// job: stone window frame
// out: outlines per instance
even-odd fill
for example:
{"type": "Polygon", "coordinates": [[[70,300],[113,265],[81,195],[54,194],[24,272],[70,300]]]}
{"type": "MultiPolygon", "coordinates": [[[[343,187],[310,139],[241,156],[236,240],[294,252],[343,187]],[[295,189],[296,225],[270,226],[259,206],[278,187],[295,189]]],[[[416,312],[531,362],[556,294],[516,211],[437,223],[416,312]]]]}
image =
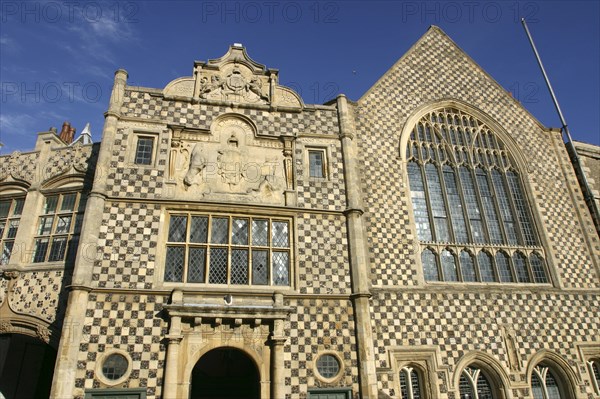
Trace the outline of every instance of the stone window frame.
{"type": "Polygon", "coordinates": [[[73,251],[77,251],[79,237],[81,232],[87,197],[84,193],[70,189],[65,190],[44,192],[43,195],[42,207],[38,215],[33,241],[33,248],[30,262],[36,264],[43,263],[63,262],[71,255],[75,255],[73,251]],[[50,259],[54,242],[58,238],[66,238],[66,244],[60,259],[50,259]],[[38,241],[46,239],[48,243],[44,255],[43,260],[36,261],[38,248],[38,241]],[[64,198],[68,195],[75,194],[75,201],[72,210],[62,210],[64,198]],[[70,217],[70,223],[68,231],[58,231],[60,217],[70,217]],[[42,220],[46,219],[52,217],[52,222],[50,227],[50,231],[46,234],[42,234],[42,220]],[[54,210],[50,212],[45,211],[48,199],[53,197],[58,197],[54,210]]]}
{"type": "Polygon", "coordinates": [[[331,350],[323,350],[318,353],[315,357],[313,368],[314,373],[315,377],[324,383],[333,385],[343,378],[345,371],[345,366],[343,358],[338,352],[331,350]],[[333,356],[337,361],[339,366],[339,370],[335,376],[329,378],[322,375],[318,369],[317,362],[321,357],[326,355],[333,356]]]}
{"type": "MultiPolygon", "coordinates": [[[[296,241],[294,225],[296,221],[292,215],[250,211],[246,212],[242,211],[227,212],[199,209],[189,209],[181,208],[169,208],[165,210],[163,227],[160,235],[162,244],[159,250],[159,263],[162,267],[158,270],[157,277],[159,285],[170,287],[183,285],[188,287],[209,288],[221,289],[228,288],[268,291],[293,289],[295,285],[295,259],[296,241]],[[227,244],[201,243],[194,243],[190,241],[190,234],[191,218],[200,216],[209,218],[208,226],[213,218],[228,218],[228,240],[227,244]],[[268,246],[261,246],[253,245],[249,236],[247,245],[231,244],[231,227],[233,219],[248,219],[248,230],[251,235],[252,220],[268,220],[268,246]],[[210,264],[209,251],[211,247],[227,248],[227,283],[211,283],[209,273],[210,264]],[[164,278],[167,272],[167,246],[178,246],[185,247],[184,254],[184,268],[182,272],[182,281],[169,281],[164,278]],[[231,282],[231,256],[232,250],[237,248],[249,250],[248,257],[248,271],[246,284],[235,284],[231,282]],[[253,248],[267,251],[269,264],[268,284],[253,284],[251,272],[252,266],[252,257],[251,252],[253,248]],[[187,282],[189,248],[202,247],[206,249],[204,256],[204,282],[187,282]],[[272,273],[272,252],[286,252],[288,256],[288,285],[278,285],[274,283],[272,273]],[[172,216],[188,216],[185,241],[169,241],[169,233],[172,216]],[[287,221],[288,229],[288,247],[273,247],[271,233],[272,222],[287,221]]],[[[210,233],[207,231],[207,241],[210,241],[210,233]]]]}
{"type": "Polygon", "coordinates": [[[99,357],[96,362],[96,367],[95,374],[98,380],[104,385],[108,387],[113,387],[123,383],[128,379],[131,374],[133,366],[133,362],[131,356],[127,351],[117,348],[111,348],[103,353],[99,357]],[[106,377],[105,376],[102,369],[105,361],[113,354],[117,354],[123,356],[127,360],[128,364],[127,369],[123,375],[119,379],[113,380],[106,377]]]}
{"type": "Polygon", "coordinates": [[[593,357],[586,361],[589,370],[588,371],[590,374],[590,378],[596,395],[600,395],[600,356],[596,357],[593,357]]]}
{"type": "Polygon", "coordinates": [[[440,396],[437,378],[441,371],[446,371],[447,367],[442,365],[438,346],[426,346],[400,347],[392,347],[388,349],[389,362],[394,377],[392,383],[395,393],[401,396],[400,374],[403,369],[410,368],[414,369],[419,377],[420,395],[420,399],[438,399],[440,396]]]}
{"type": "Polygon", "coordinates": [[[23,209],[25,204],[26,197],[26,193],[18,193],[20,194],[15,194],[3,196],[1,202],[9,202],[9,206],[6,216],[0,216],[0,228],[4,228],[0,233],[0,265],[6,265],[10,263],[10,259],[13,251],[16,237],[19,227],[23,209]],[[14,229],[14,234],[9,234],[11,230],[10,227],[13,223],[17,223],[14,229]],[[15,214],[15,209],[19,209],[20,214],[15,214]],[[8,246],[11,248],[7,250],[8,246]]]}
{"type": "Polygon", "coordinates": [[[307,166],[306,171],[306,179],[325,180],[329,180],[330,173],[329,172],[329,159],[328,146],[324,146],[306,145],[305,148],[305,154],[306,152],[305,161],[307,166]],[[322,154],[322,170],[323,176],[311,176],[311,160],[310,153],[318,153],[322,154]]]}
{"type": "MultiPolygon", "coordinates": [[[[536,240],[535,245],[527,245],[523,234],[519,229],[518,238],[523,241],[509,243],[501,211],[498,207],[499,200],[494,200],[494,207],[504,243],[496,244],[484,233],[489,242],[478,242],[469,234],[468,242],[460,242],[454,239],[449,196],[446,191],[445,180],[442,185],[442,196],[446,211],[445,222],[450,233],[450,241],[437,242],[434,235],[431,240],[423,240],[416,238],[416,246],[420,255],[416,261],[420,266],[418,273],[423,282],[427,284],[479,284],[546,285],[559,284],[560,279],[551,265],[553,264],[552,254],[547,251],[548,243],[537,208],[531,197],[531,189],[526,175],[529,171],[523,156],[509,137],[493,120],[467,104],[452,99],[421,107],[406,121],[400,141],[400,158],[403,162],[406,181],[409,181],[409,164],[415,160],[413,140],[419,133],[418,124],[434,114],[443,111],[456,111],[461,117],[466,117],[468,121],[473,120],[476,126],[480,122],[487,135],[493,137],[494,143],[504,147],[490,150],[490,154],[498,155],[500,162],[511,159],[512,166],[506,170],[515,172],[521,195],[521,205],[529,219],[530,228],[536,240]],[[475,282],[461,277],[460,253],[465,250],[473,255],[473,268],[478,271],[477,254],[484,251],[493,256],[492,262],[494,281],[483,281],[476,271],[475,282]],[[495,259],[498,252],[504,252],[509,256],[508,263],[512,281],[501,282],[498,277],[495,259]],[[444,266],[440,260],[440,255],[449,249],[452,254],[457,277],[448,281],[443,278],[442,270],[444,266]],[[429,249],[435,254],[435,267],[438,271],[439,280],[427,280],[422,254],[429,249]],[[521,262],[516,263],[517,252],[525,256],[525,272],[521,271],[522,267],[521,262]],[[531,260],[534,252],[538,258],[531,260]],[[538,259],[542,260],[541,269],[538,259]],[[543,279],[540,274],[540,269],[543,274],[543,279]]],[[[441,164],[451,165],[458,188],[459,197],[463,208],[466,200],[461,187],[458,165],[466,165],[449,158],[441,164]]],[[[415,227],[414,232],[418,233],[418,217],[415,213],[415,200],[407,184],[412,210],[409,217],[415,227]]],[[[519,217],[508,181],[509,177],[504,177],[504,187],[511,198],[510,207],[513,217],[519,217]]],[[[428,212],[429,224],[432,233],[435,228],[431,213],[432,209],[426,195],[423,199],[428,212]]],[[[471,219],[466,212],[461,212],[468,232],[471,233],[471,219]]],[[[486,165],[488,185],[493,186],[491,167],[486,165]]],[[[442,173],[443,168],[440,164],[437,168],[438,181],[446,178],[442,173]]],[[[475,194],[481,214],[485,213],[479,195],[475,194]]],[[[418,167],[422,176],[426,175],[424,164],[418,167]]],[[[423,178],[422,183],[426,190],[430,190],[423,178]]],[[[486,156],[486,148],[481,148],[482,156],[486,156]]],[[[478,164],[473,164],[472,176],[475,176],[475,168],[478,164]]],[[[519,219],[515,219],[513,225],[519,225],[519,219]]],[[[483,228],[486,233],[487,228],[484,222],[483,228]]],[[[432,128],[432,141],[435,134],[432,128]]],[[[476,184],[475,189],[479,192],[476,184]]],[[[419,146],[417,152],[421,151],[419,146]]]]}
{"type": "Polygon", "coordinates": [[[138,130],[136,129],[131,132],[127,147],[134,150],[129,152],[130,154],[128,160],[129,166],[139,168],[155,168],[156,164],[160,137],[160,132],[148,130],[138,130]],[[152,139],[152,155],[151,160],[149,164],[136,163],[137,157],[139,138],[145,138],[152,139]]]}

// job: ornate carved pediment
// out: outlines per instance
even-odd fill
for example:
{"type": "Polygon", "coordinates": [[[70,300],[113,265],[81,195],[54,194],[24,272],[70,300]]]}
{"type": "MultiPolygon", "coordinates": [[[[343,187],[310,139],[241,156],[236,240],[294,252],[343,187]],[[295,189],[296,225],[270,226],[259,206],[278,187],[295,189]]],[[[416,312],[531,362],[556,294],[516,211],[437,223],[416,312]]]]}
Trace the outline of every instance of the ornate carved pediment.
{"type": "Polygon", "coordinates": [[[249,57],[245,48],[238,44],[233,44],[222,58],[212,59],[207,62],[196,61],[194,67],[194,76],[175,79],[163,89],[164,96],[178,98],[186,98],[197,101],[212,101],[232,103],[243,103],[261,105],[273,105],[290,108],[303,109],[302,99],[293,90],[278,85],[278,69],[268,69],[263,65],[256,62],[249,57]]]}

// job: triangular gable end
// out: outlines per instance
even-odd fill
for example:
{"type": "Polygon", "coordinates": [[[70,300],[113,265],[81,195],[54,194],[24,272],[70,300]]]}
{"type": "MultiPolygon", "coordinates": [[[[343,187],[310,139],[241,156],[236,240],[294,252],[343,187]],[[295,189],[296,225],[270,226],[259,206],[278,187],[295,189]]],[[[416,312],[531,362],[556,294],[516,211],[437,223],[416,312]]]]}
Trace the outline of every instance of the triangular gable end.
{"type": "Polygon", "coordinates": [[[359,105],[369,107],[376,103],[387,104],[402,103],[402,109],[413,109],[423,104],[446,99],[457,99],[469,103],[494,117],[502,119],[502,113],[507,111],[506,106],[514,113],[524,112],[537,128],[548,129],[463,50],[439,27],[432,25],[402,57],[397,61],[357,101],[359,105]],[[503,108],[501,113],[493,111],[503,108]]]}

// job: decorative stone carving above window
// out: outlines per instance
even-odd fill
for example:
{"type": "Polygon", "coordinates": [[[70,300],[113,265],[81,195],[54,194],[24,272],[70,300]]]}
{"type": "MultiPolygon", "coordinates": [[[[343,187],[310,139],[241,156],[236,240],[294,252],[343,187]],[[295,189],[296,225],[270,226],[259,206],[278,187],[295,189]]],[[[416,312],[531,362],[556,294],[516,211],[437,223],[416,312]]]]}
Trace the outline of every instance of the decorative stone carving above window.
{"type": "Polygon", "coordinates": [[[238,114],[228,114],[220,117],[214,122],[210,132],[190,129],[179,126],[171,126],[173,133],[171,144],[168,175],[168,180],[176,185],[174,196],[192,199],[206,199],[222,201],[256,202],[283,205],[285,201],[284,192],[289,186],[285,160],[284,141],[273,138],[265,138],[257,136],[255,126],[238,114]]]}

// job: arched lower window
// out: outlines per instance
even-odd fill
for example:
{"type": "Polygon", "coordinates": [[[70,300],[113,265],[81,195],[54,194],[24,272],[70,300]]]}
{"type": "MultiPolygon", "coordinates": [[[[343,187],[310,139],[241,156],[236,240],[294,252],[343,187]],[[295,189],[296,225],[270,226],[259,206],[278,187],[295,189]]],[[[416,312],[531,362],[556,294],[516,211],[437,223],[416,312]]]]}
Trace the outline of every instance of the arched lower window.
{"type": "Polygon", "coordinates": [[[459,383],[460,399],[494,399],[492,386],[487,378],[480,368],[474,367],[467,367],[462,372],[459,383]]]}
{"type": "Polygon", "coordinates": [[[493,130],[480,120],[458,109],[445,107],[425,114],[414,127],[409,138],[406,153],[408,176],[418,239],[423,245],[422,257],[425,279],[429,281],[523,283],[548,283],[544,254],[535,227],[530,207],[525,194],[518,166],[507,147],[493,130]]]}
{"type": "Polygon", "coordinates": [[[562,393],[564,388],[561,388],[559,381],[553,372],[550,367],[542,364],[535,367],[532,373],[531,382],[532,392],[534,399],[566,399],[566,396],[562,393]]]}
{"type": "Polygon", "coordinates": [[[414,368],[410,367],[403,367],[400,372],[400,381],[401,399],[422,399],[423,397],[421,393],[421,383],[418,372],[414,368]]]}

